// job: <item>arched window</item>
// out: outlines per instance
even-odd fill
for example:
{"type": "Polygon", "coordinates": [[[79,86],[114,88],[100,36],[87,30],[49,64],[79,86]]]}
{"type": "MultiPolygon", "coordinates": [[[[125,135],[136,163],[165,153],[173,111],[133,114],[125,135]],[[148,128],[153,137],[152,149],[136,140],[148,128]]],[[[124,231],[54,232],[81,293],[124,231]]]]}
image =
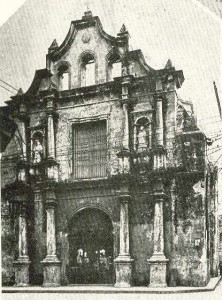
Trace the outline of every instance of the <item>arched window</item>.
{"type": "Polygon", "coordinates": [[[69,88],[69,67],[65,64],[63,65],[61,65],[58,69],[58,74],[59,86],[59,90],[68,90],[69,88]]]}
{"type": "Polygon", "coordinates": [[[122,73],[122,65],[120,56],[117,54],[113,54],[109,57],[108,62],[108,81],[110,81],[114,80],[115,77],[120,77],[122,73]]]}
{"type": "Polygon", "coordinates": [[[138,119],[135,125],[135,129],[134,133],[135,139],[134,137],[135,145],[135,150],[140,151],[145,151],[150,148],[152,147],[152,135],[151,122],[146,117],[142,117],[138,119]]]}
{"type": "Polygon", "coordinates": [[[81,86],[87,86],[94,85],[95,83],[95,60],[93,55],[88,53],[85,55],[84,55],[81,61],[81,86]]]}

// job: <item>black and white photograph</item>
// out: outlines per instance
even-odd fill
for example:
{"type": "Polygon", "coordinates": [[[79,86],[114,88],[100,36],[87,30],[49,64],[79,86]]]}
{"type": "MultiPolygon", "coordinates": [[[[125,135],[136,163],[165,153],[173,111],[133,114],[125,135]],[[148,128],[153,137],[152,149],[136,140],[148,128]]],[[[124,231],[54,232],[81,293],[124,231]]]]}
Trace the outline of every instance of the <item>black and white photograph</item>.
{"type": "Polygon", "coordinates": [[[3,300],[85,299],[136,300],[150,299],[155,300],[222,299],[222,49],[222,0],[0,0],[0,158],[1,180],[1,296],[3,300]]]}

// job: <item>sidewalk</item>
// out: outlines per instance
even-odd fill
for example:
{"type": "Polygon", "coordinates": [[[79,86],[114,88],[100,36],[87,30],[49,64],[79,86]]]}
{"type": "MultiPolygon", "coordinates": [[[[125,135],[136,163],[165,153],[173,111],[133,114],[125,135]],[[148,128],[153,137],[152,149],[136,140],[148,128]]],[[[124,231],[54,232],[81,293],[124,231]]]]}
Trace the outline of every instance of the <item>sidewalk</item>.
{"type": "Polygon", "coordinates": [[[2,287],[2,293],[88,293],[96,293],[107,294],[114,293],[112,294],[123,293],[127,293],[150,294],[157,294],[180,293],[188,293],[212,291],[215,289],[221,278],[222,277],[215,277],[210,279],[210,281],[207,286],[203,287],[174,287],[158,288],[140,287],[120,288],[116,288],[111,285],[78,285],[55,287],[41,287],[37,286],[23,287],[2,287]]]}

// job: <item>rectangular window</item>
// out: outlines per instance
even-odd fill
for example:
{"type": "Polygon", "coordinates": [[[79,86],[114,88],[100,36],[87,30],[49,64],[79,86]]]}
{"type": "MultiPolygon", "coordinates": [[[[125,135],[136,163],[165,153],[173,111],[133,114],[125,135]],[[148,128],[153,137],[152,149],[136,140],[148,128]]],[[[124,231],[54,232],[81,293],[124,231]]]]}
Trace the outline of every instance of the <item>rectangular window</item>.
{"type": "Polygon", "coordinates": [[[73,139],[73,174],[75,179],[97,178],[101,178],[106,176],[107,157],[107,144],[106,125],[106,121],[98,121],[96,122],[77,124],[75,125],[73,131],[74,138],[73,139]]]}

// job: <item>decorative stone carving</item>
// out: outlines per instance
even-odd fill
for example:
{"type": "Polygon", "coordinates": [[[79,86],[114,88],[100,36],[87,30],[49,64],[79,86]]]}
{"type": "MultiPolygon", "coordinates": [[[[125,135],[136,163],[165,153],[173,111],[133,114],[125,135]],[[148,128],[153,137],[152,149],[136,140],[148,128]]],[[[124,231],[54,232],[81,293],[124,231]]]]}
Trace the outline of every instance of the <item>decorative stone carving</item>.
{"type": "Polygon", "coordinates": [[[43,157],[43,149],[42,145],[38,139],[36,139],[33,146],[33,162],[36,163],[40,163],[43,157]]]}
{"type": "Polygon", "coordinates": [[[85,33],[82,35],[82,39],[83,43],[89,43],[90,39],[91,39],[91,35],[89,33],[85,33]]]}
{"type": "Polygon", "coordinates": [[[127,66],[122,66],[122,76],[127,76],[128,75],[127,66]]]}
{"type": "Polygon", "coordinates": [[[180,106],[178,106],[177,109],[177,114],[176,119],[177,129],[181,131],[183,131],[184,127],[184,109],[180,106]]]}
{"type": "Polygon", "coordinates": [[[32,162],[35,164],[37,164],[41,162],[44,156],[43,136],[43,134],[41,131],[37,131],[32,134],[32,162]]]}
{"type": "Polygon", "coordinates": [[[138,150],[145,150],[147,147],[147,133],[145,128],[142,124],[138,129],[137,138],[137,146],[138,150]]]}
{"type": "Polygon", "coordinates": [[[127,31],[125,24],[123,24],[120,30],[120,33],[126,33],[127,31]]]}

